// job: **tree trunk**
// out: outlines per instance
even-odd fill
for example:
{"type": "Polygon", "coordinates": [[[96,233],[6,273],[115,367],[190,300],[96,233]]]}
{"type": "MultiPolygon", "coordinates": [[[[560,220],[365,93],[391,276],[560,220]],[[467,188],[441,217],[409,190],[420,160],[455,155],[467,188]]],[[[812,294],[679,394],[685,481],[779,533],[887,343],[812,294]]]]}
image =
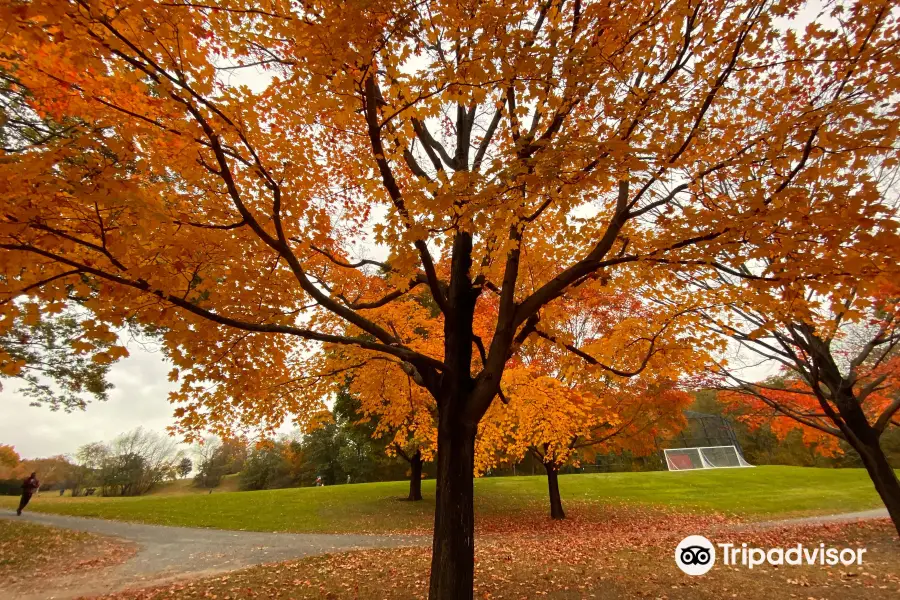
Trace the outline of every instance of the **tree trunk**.
{"type": "Polygon", "coordinates": [[[863,463],[881,498],[900,537],[900,482],[877,441],[873,447],[866,447],[859,450],[863,463]]]}
{"type": "Polygon", "coordinates": [[[544,463],[547,474],[548,485],[549,491],[550,509],[551,518],[560,520],[565,519],[565,514],[562,505],[558,482],[558,467],[550,463],[544,463]]]}
{"type": "Polygon", "coordinates": [[[421,501],[422,499],[421,489],[422,463],[421,452],[417,450],[415,454],[411,457],[410,462],[411,473],[410,478],[409,495],[407,500],[412,501],[421,501]]]}
{"type": "Polygon", "coordinates": [[[474,538],[473,483],[475,440],[479,415],[472,411],[474,382],[471,376],[473,341],[472,325],[478,292],[472,285],[470,278],[472,243],[471,234],[460,232],[454,239],[451,264],[451,272],[444,325],[444,362],[446,369],[441,373],[439,382],[430,388],[437,401],[438,417],[436,502],[429,593],[429,600],[472,600],[474,576],[474,538]]]}
{"type": "Polygon", "coordinates": [[[429,600],[469,600],[473,599],[474,557],[473,472],[474,466],[475,429],[454,425],[441,415],[439,422],[437,466],[436,502],[429,596],[429,600]]]}
{"type": "Polygon", "coordinates": [[[882,500],[900,537],[900,483],[895,472],[888,461],[880,444],[880,434],[869,423],[855,396],[839,397],[836,403],[841,417],[844,423],[844,432],[848,442],[859,455],[878,493],[882,500]]]}

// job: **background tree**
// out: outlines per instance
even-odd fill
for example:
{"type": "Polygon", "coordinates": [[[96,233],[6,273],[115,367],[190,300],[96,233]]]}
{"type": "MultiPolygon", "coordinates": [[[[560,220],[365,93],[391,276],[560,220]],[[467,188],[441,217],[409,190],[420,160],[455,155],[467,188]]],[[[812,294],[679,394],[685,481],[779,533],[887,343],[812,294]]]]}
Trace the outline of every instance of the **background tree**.
{"type": "Polygon", "coordinates": [[[285,455],[289,445],[297,443],[284,440],[278,441],[268,441],[260,444],[250,451],[239,475],[239,484],[241,490],[258,490],[282,487],[286,487],[291,481],[291,475],[288,462],[285,455]]]}
{"type": "MultiPolygon", "coordinates": [[[[436,441],[435,407],[433,397],[414,381],[415,373],[410,373],[402,364],[342,349],[328,354],[326,364],[321,368],[327,373],[341,373],[332,381],[337,391],[334,409],[335,416],[352,438],[357,432],[368,438],[367,444],[376,443],[379,452],[391,457],[399,457],[409,465],[408,473],[410,485],[407,500],[418,501],[422,499],[421,482],[425,464],[433,460],[436,441]]],[[[438,320],[429,318],[428,323],[433,328],[438,320]]],[[[411,320],[406,323],[413,327],[421,321],[411,320]]]]}
{"type": "Polygon", "coordinates": [[[101,470],[110,453],[109,446],[102,442],[93,442],[79,447],[75,456],[78,467],[77,477],[72,486],[72,495],[77,496],[91,488],[98,488],[101,484],[101,470]]]}
{"type": "MultiPolygon", "coordinates": [[[[2,294],[59,302],[68,284],[84,275],[100,295],[88,308],[112,326],[131,319],[160,326],[182,390],[173,395],[185,430],[225,429],[240,418],[270,429],[291,417],[303,423],[322,408],[320,387],[295,376],[321,344],[360,348],[398,363],[433,397],[437,414],[437,490],[430,598],[471,598],[474,560],[472,484],[477,426],[499,392],[506,367],[538,325],[545,311],[588,280],[619,272],[659,289],[677,289],[686,270],[733,272],[752,257],[788,255],[790,267],[776,276],[788,279],[827,269],[814,232],[847,233],[853,219],[835,219],[835,198],[806,211],[810,185],[852,196],[851,217],[879,201],[834,176],[834,163],[893,152],[896,136],[896,11],[892,2],[837,3],[801,32],[790,25],[805,4],[795,0],[665,3],[525,2],[501,7],[383,0],[355,5],[274,2],[263,12],[256,3],[232,0],[213,6],[174,2],[71,2],[8,4],[0,8],[9,29],[0,42],[0,68],[18,78],[38,112],[79,122],[78,144],[53,142],[37,151],[16,152],[0,166],[2,294]],[[397,333],[392,326],[410,317],[403,299],[412,288],[426,289],[442,315],[442,337],[397,333]],[[251,64],[268,66],[274,76],[263,90],[228,85],[218,74],[251,64]],[[357,259],[369,241],[382,246],[391,262],[357,259]],[[490,323],[474,323],[481,302],[496,306],[490,323]],[[791,240],[772,239],[787,229],[791,240]]],[[[1,307],[4,324],[19,316],[21,306],[10,301],[1,307]]]]}
{"type": "Polygon", "coordinates": [[[65,455],[57,455],[49,457],[22,460],[14,467],[0,467],[0,479],[19,481],[19,493],[21,493],[21,482],[33,472],[37,472],[41,485],[41,490],[69,488],[70,483],[77,474],[78,467],[65,455]]]}
{"type": "Polygon", "coordinates": [[[218,438],[212,437],[207,437],[195,445],[193,449],[197,464],[197,473],[194,479],[195,485],[200,487],[211,488],[217,487],[225,473],[225,464],[218,452],[222,444],[218,438]]]}
{"type": "Polygon", "coordinates": [[[195,478],[195,484],[202,487],[213,488],[220,484],[223,477],[241,472],[248,455],[248,442],[241,438],[230,438],[223,441],[216,438],[207,438],[195,447],[195,451],[197,463],[197,474],[195,478]]]}
{"type": "Polygon", "coordinates": [[[481,473],[504,463],[517,463],[530,453],[544,468],[547,474],[550,515],[553,519],[565,519],[558,481],[559,472],[567,464],[577,465],[593,463],[600,452],[629,452],[635,457],[659,452],[658,441],[674,437],[684,426],[683,412],[691,402],[690,396],[670,383],[656,382],[652,386],[642,381],[631,381],[627,384],[605,382],[583,387],[568,387],[555,378],[511,371],[503,387],[505,402],[494,403],[486,416],[479,431],[476,465],[481,473]]]}
{"type": "Polygon", "coordinates": [[[105,326],[97,324],[86,318],[83,310],[80,320],[77,312],[41,315],[35,304],[23,304],[23,315],[14,319],[9,327],[0,328],[0,378],[15,380],[20,386],[20,392],[35,406],[47,405],[53,410],[64,409],[68,411],[85,408],[89,400],[106,400],[112,385],[108,380],[109,370],[112,363],[128,354],[125,349],[114,344],[118,337],[105,326]]]}
{"type": "Polygon", "coordinates": [[[190,474],[193,469],[193,463],[190,458],[184,456],[178,464],[176,468],[177,473],[180,478],[186,478],[190,474]]]}
{"type": "Polygon", "coordinates": [[[90,484],[101,487],[104,496],[132,496],[144,494],[163,481],[173,478],[184,454],[179,450],[175,441],[168,437],[142,428],[138,428],[117,436],[110,444],[98,443],[90,444],[79,449],[78,457],[82,465],[90,474],[90,484]]]}
{"type": "Polygon", "coordinates": [[[338,461],[342,470],[347,476],[349,482],[357,483],[376,480],[381,462],[387,460],[383,442],[374,438],[374,428],[370,422],[363,421],[358,413],[359,403],[349,393],[341,392],[336,396],[332,411],[337,425],[336,438],[338,446],[338,461]]]}
{"type": "Polygon", "coordinates": [[[15,450],[13,446],[5,444],[0,444],[0,466],[10,468],[14,468],[19,463],[21,459],[19,455],[15,450]]]}
{"type": "Polygon", "coordinates": [[[682,412],[692,400],[688,395],[675,389],[678,378],[702,368],[718,344],[699,328],[699,321],[687,308],[689,299],[671,302],[680,308],[673,310],[653,298],[653,289],[632,290],[630,280],[620,287],[613,277],[604,282],[589,282],[545,312],[533,336],[523,344],[517,361],[508,366],[501,387],[500,402],[493,403],[479,429],[476,471],[483,472],[503,461],[519,462],[528,452],[542,464],[547,474],[551,518],[564,519],[557,474],[565,464],[594,459],[597,450],[627,450],[639,456],[657,451],[657,436],[677,433],[684,423],[682,412]]]}

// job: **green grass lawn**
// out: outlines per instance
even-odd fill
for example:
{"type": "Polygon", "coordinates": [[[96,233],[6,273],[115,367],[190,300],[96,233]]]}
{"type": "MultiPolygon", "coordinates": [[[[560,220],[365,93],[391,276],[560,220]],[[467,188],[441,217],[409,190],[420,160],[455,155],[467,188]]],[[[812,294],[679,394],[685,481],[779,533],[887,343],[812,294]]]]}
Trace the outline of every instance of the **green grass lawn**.
{"type": "MultiPolygon", "coordinates": [[[[43,512],[171,525],[267,531],[320,532],[376,532],[429,529],[433,513],[434,481],[424,481],[425,501],[414,503],[398,500],[407,493],[407,482],[390,482],[248,492],[225,492],[129,498],[61,498],[49,495],[34,498],[27,509],[43,512]]],[[[880,501],[865,471],[856,469],[822,469],[773,466],[710,471],[589,474],[560,476],[560,484],[564,505],[571,516],[610,504],[632,504],[678,508],[691,511],[711,511],[753,519],[847,512],[880,507],[880,501]]],[[[486,478],[475,480],[476,512],[480,518],[502,517],[506,519],[546,512],[546,478],[537,476],[486,478]]],[[[0,498],[0,507],[14,508],[16,498],[0,498]]]]}
{"type": "MultiPolygon", "coordinates": [[[[195,486],[193,478],[186,478],[164,483],[155,487],[150,491],[149,495],[156,496],[164,496],[194,494],[208,494],[210,489],[195,486]]],[[[229,492],[236,492],[239,488],[239,479],[237,474],[225,476],[220,483],[214,490],[214,493],[229,492]]]]}

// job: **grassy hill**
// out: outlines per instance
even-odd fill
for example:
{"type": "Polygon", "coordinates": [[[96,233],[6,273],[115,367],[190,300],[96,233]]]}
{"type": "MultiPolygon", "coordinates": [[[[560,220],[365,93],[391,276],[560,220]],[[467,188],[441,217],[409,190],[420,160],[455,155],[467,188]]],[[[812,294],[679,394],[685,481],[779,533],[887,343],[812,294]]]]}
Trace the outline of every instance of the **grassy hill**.
{"type": "MultiPolygon", "coordinates": [[[[134,498],[61,498],[46,495],[34,499],[28,510],[160,524],[265,531],[322,532],[375,532],[429,529],[432,517],[434,498],[434,480],[423,482],[424,501],[415,503],[401,501],[407,490],[407,482],[386,482],[315,488],[298,488],[252,492],[166,493],[134,498]]],[[[621,504],[675,508],[690,511],[725,513],[755,519],[864,510],[882,506],[865,472],[859,469],[824,469],[768,466],[749,469],[684,472],[655,472],[564,475],[559,478],[563,501],[569,515],[575,517],[602,510],[604,506],[621,504]]],[[[544,477],[496,477],[475,480],[476,510],[479,517],[527,518],[546,513],[547,489],[544,477]]],[[[15,498],[0,498],[0,507],[14,508],[15,498]]]]}
{"type": "MultiPolygon", "coordinates": [[[[193,478],[188,478],[164,483],[154,488],[148,495],[153,496],[166,496],[192,494],[209,494],[209,489],[195,486],[193,478]]],[[[228,475],[223,478],[219,486],[213,489],[213,493],[232,492],[237,492],[239,488],[238,476],[236,475],[228,475]]]]}

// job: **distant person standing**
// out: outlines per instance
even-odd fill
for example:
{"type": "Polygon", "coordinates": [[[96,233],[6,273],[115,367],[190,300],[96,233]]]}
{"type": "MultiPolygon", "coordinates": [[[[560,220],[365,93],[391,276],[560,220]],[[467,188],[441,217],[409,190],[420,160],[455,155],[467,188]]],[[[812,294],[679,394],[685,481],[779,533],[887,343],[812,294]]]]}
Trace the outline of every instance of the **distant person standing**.
{"type": "Polygon", "coordinates": [[[23,492],[19,506],[17,510],[17,515],[21,515],[23,509],[27,506],[33,495],[40,487],[40,483],[36,476],[36,472],[34,472],[26,479],[25,479],[22,486],[23,492]]]}

